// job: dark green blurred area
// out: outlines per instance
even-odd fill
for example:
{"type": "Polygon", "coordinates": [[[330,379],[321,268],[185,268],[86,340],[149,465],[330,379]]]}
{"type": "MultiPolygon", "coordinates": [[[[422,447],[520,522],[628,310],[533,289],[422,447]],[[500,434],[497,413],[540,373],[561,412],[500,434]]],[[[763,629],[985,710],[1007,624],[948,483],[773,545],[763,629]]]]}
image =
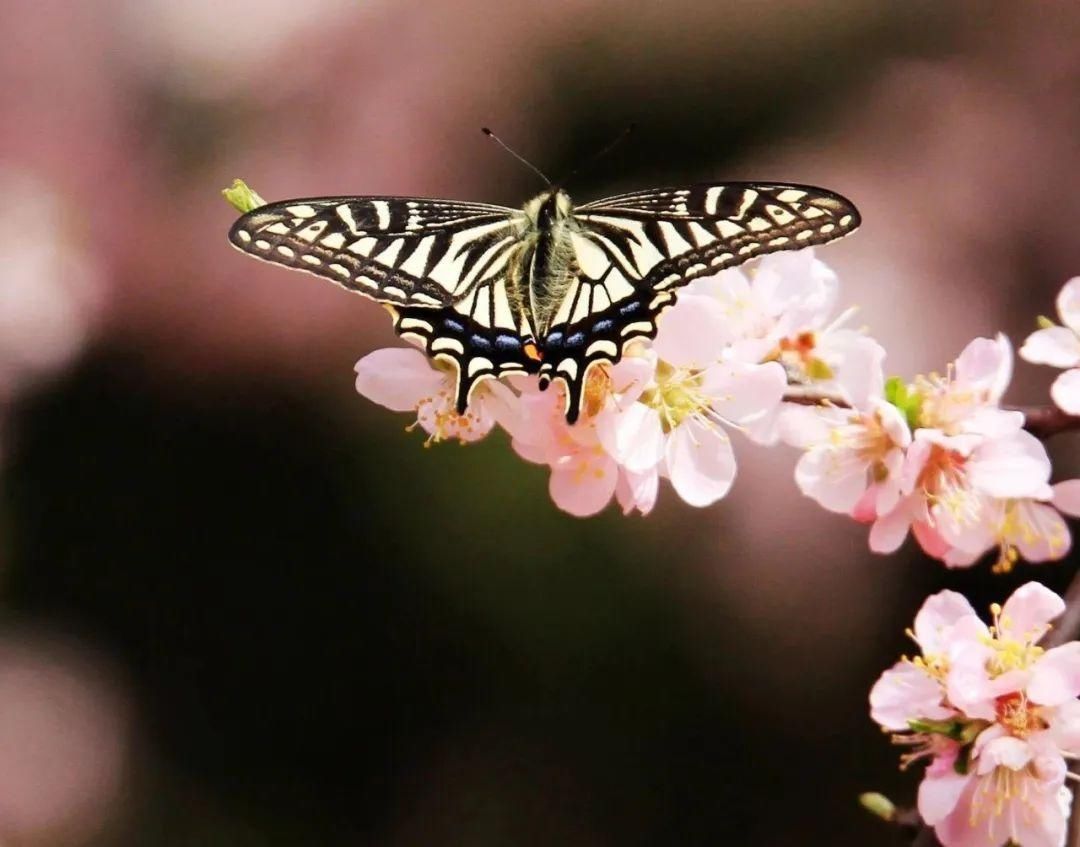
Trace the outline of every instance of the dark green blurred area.
{"type": "MultiPolygon", "coordinates": [[[[1061,591],[1074,562],[992,579],[986,568],[950,574],[911,551],[867,564],[865,529],[801,502],[820,517],[820,538],[798,537],[775,504],[738,499],[698,512],[662,489],[659,511],[646,518],[624,518],[614,509],[584,522],[559,513],[548,499],[546,469],[523,464],[500,435],[470,447],[423,448],[421,433],[402,433],[406,420],[353,395],[347,357],[321,383],[237,367],[212,373],[158,368],[146,337],[130,332],[104,337],[71,371],[15,407],[4,431],[6,455],[2,484],[3,604],[12,621],[66,634],[114,660],[135,703],[137,738],[121,811],[94,844],[104,847],[539,845],[857,845],[893,843],[892,833],[857,808],[856,794],[874,788],[910,802],[916,780],[896,773],[895,752],[867,718],[870,684],[906,647],[902,634],[925,595],[946,585],[966,592],[979,609],[1033,576],[1061,591]],[[763,567],[762,586],[805,615],[766,620],[723,577],[759,554],[743,545],[742,522],[762,516],[799,564],[790,578],[763,567]],[[804,564],[821,569],[872,568],[855,589],[813,605],[804,564]],[[821,633],[870,606],[874,626],[836,629],[881,639],[871,645],[821,633]]],[[[584,160],[632,120],[638,134],[571,183],[575,195],[712,177],[759,177],[724,171],[760,146],[815,138],[837,113],[858,110],[870,83],[898,58],[941,56],[954,49],[961,13],[917,4],[852,4],[846,14],[795,7],[777,44],[735,42],[687,53],[653,42],[648,20],[635,30],[590,16],[575,39],[554,45],[536,71],[561,111],[532,116],[532,140],[509,139],[556,176],[584,160]]],[[[216,165],[240,168],[260,127],[271,145],[277,112],[230,99],[196,103],[156,81],[132,83],[134,123],[161,146],[164,166],[153,184],[167,206],[174,188],[216,193],[216,165]]],[[[503,163],[475,179],[478,200],[517,203],[533,188],[529,175],[503,163]]],[[[431,131],[447,136],[499,121],[507,93],[478,76],[474,112],[431,131]]],[[[241,262],[223,242],[231,213],[221,204],[219,238],[196,263],[241,262]]],[[[330,88],[307,106],[330,126],[338,101],[330,88]]],[[[739,445],[741,484],[757,472],[739,445]]],[[[702,36],[692,15],[685,25],[688,42],[702,36]]],[[[342,295],[341,309],[375,308],[342,295]]],[[[163,272],[146,284],[183,284],[163,272]]],[[[754,4],[730,4],[734,19],[754,4]]],[[[356,357],[376,342],[361,338],[356,357]]]]}

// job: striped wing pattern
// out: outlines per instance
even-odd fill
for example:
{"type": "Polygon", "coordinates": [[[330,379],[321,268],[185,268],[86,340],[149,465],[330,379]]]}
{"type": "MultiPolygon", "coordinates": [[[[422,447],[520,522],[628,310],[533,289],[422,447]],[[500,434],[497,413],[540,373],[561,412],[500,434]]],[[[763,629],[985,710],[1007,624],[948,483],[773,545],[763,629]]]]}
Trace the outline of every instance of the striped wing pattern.
{"type": "Polygon", "coordinates": [[[418,199],[337,197],[288,201],[261,206],[239,218],[228,235],[233,246],[262,260],[314,274],[383,303],[398,306],[446,307],[477,283],[498,275],[515,238],[514,220],[521,212],[492,205],[418,199]]]}
{"type": "Polygon", "coordinates": [[[579,270],[543,344],[542,380],[561,379],[568,385],[567,416],[572,421],[579,415],[588,368],[597,362],[615,363],[621,358],[624,346],[635,339],[655,337],[658,314],[674,303],[679,286],[767,253],[822,244],[848,234],[860,224],[858,212],[850,202],[836,194],[808,186],[752,183],[728,183],[643,191],[605,199],[576,208],[574,213],[583,230],[575,244],[579,270]]]}
{"type": "Polygon", "coordinates": [[[452,361],[457,369],[457,407],[463,413],[473,388],[483,379],[514,373],[539,373],[542,387],[557,379],[566,385],[566,416],[571,423],[579,417],[589,368],[598,363],[618,363],[628,342],[655,336],[659,313],[674,303],[678,288],[699,277],[730,268],[762,254],[827,243],[853,231],[861,222],[854,206],[838,194],[809,186],[763,183],[726,183],[633,192],[575,207],[570,243],[575,258],[571,279],[543,338],[534,338],[525,307],[531,257],[523,236],[530,224],[523,211],[485,204],[397,197],[336,197],[293,200],[263,205],[243,215],[228,233],[233,246],[262,260],[319,276],[389,306],[397,333],[421,346],[429,356],[452,361]]]}

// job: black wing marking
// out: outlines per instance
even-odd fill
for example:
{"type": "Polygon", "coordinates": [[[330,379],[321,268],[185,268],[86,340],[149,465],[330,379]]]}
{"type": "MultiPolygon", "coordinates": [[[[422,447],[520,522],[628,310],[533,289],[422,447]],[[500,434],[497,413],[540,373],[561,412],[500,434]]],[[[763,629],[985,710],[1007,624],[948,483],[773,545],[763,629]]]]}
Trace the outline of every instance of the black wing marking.
{"type": "Polygon", "coordinates": [[[537,373],[540,358],[531,336],[514,329],[493,324],[490,319],[491,310],[484,312],[477,310],[467,314],[456,307],[437,309],[407,307],[391,309],[395,328],[399,335],[418,344],[430,358],[452,363],[456,371],[455,400],[458,413],[464,414],[473,391],[483,380],[507,375],[537,373]]]}
{"type": "Polygon", "coordinates": [[[574,210],[582,231],[573,236],[578,270],[542,344],[541,382],[560,378],[567,386],[567,419],[572,422],[579,416],[589,367],[599,362],[615,363],[621,358],[626,345],[636,339],[655,337],[658,314],[675,302],[677,288],[697,278],[736,266],[762,254],[828,243],[855,230],[861,219],[853,204],[838,194],[810,186],[764,183],[727,183],[635,192],[590,203],[574,210]]]}
{"type": "Polygon", "coordinates": [[[290,200],[264,205],[244,214],[231,228],[228,239],[237,249],[263,260],[326,278],[345,288],[380,302],[398,306],[442,308],[465,296],[471,288],[500,273],[516,242],[518,211],[492,205],[428,199],[384,197],[335,197],[290,200]]]}

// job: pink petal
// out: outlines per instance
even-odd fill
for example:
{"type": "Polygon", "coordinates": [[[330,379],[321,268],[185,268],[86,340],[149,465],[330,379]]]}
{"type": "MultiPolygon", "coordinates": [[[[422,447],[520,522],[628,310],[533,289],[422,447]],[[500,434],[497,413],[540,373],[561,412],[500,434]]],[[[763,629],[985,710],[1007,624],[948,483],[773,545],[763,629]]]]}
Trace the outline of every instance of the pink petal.
{"type": "Polygon", "coordinates": [[[736,474],[735,458],[728,436],[716,427],[705,426],[691,419],[674,429],[668,436],[665,453],[667,475],[679,496],[690,505],[702,507],[709,505],[724,497],[730,489],[736,474]]]}
{"type": "Polygon", "coordinates": [[[918,790],[918,810],[924,821],[931,826],[936,826],[942,821],[955,809],[966,786],[974,777],[969,774],[958,774],[954,766],[956,754],[936,758],[927,770],[918,790]]]}
{"type": "Polygon", "coordinates": [[[610,375],[612,388],[618,396],[619,405],[624,406],[637,400],[654,377],[657,363],[657,356],[651,348],[638,355],[626,355],[615,365],[610,368],[610,375]]]}
{"type": "Polygon", "coordinates": [[[1074,641],[1047,651],[1033,666],[1032,677],[1027,689],[1028,696],[1035,702],[1047,706],[1057,706],[1080,696],[1080,642],[1074,641]]]}
{"type": "Polygon", "coordinates": [[[1061,410],[1072,415],[1080,415],[1080,369],[1072,369],[1064,372],[1055,380],[1051,387],[1051,395],[1054,402],[1061,410]]]}
{"type": "Polygon", "coordinates": [[[1075,756],[1080,755],[1080,700],[1068,700],[1050,711],[1048,721],[1050,725],[1049,732],[1053,745],[1063,752],[1075,756]]]}
{"type": "Polygon", "coordinates": [[[1080,338],[1073,330],[1063,327],[1052,327],[1038,330],[1028,336],[1019,352],[1020,357],[1031,363],[1048,365],[1060,368],[1076,367],[1080,362],[1080,338]]]}
{"type": "Polygon", "coordinates": [[[1012,349],[1007,337],[1000,333],[994,339],[977,338],[970,342],[955,362],[955,382],[965,384],[976,390],[986,391],[990,401],[997,401],[1002,396],[1010,381],[1012,370],[1012,349]]]}
{"type": "Polygon", "coordinates": [[[909,721],[919,719],[942,720],[955,715],[954,711],[942,705],[944,693],[941,684],[910,662],[898,662],[893,668],[884,672],[872,688],[869,699],[872,719],[886,729],[898,731],[909,729],[909,721]]]}
{"type": "Polygon", "coordinates": [[[944,559],[950,549],[950,545],[935,528],[923,521],[914,521],[912,525],[912,532],[920,546],[926,554],[934,558],[944,559]]]}
{"type": "Polygon", "coordinates": [[[1059,315],[1067,327],[1076,333],[1080,333],[1080,277],[1074,277],[1066,282],[1056,298],[1056,304],[1059,315]]]}
{"type": "Polygon", "coordinates": [[[930,656],[945,652],[948,642],[948,638],[955,624],[963,618],[977,616],[975,610],[964,596],[951,590],[944,590],[927,598],[917,614],[914,623],[915,638],[925,656],[930,656]]]}
{"type": "Polygon", "coordinates": [[[712,367],[704,372],[701,390],[712,399],[712,407],[726,420],[738,423],[745,423],[760,417],[780,404],[787,386],[786,373],[778,361],[761,364],[747,364],[735,362],[726,362],[712,367]]]}
{"type": "Polygon", "coordinates": [[[804,454],[797,463],[795,470],[795,480],[801,492],[814,500],[827,510],[843,514],[851,513],[867,490],[867,464],[852,451],[835,450],[826,448],[815,448],[804,454]]]}
{"type": "Polygon", "coordinates": [[[549,492],[552,499],[559,508],[577,517],[587,517],[600,512],[610,501],[616,486],[618,473],[615,461],[602,453],[571,457],[555,463],[549,482],[549,492]]]}
{"type": "Polygon", "coordinates": [[[1057,510],[1052,506],[1033,500],[1019,500],[1014,503],[1014,516],[1017,527],[1016,531],[1009,535],[1007,540],[1014,544],[1024,560],[1033,563],[1060,559],[1067,554],[1071,545],[1071,535],[1068,525],[1057,510]]]}
{"type": "Polygon", "coordinates": [[[1003,606],[1000,621],[1003,628],[1019,639],[1031,637],[1038,638],[1049,628],[1050,622],[1057,618],[1065,610],[1065,604],[1061,597],[1038,582],[1028,582],[1013,593],[1003,606]]]}
{"type": "Polygon", "coordinates": [[[730,339],[730,323],[721,304],[715,298],[683,292],[676,304],[663,314],[658,323],[658,332],[652,346],[659,358],[677,367],[704,368],[720,360],[726,342],[730,339]]]}
{"type": "Polygon", "coordinates": [[[394,411],[414,411],[422,399],[435,397],[442,391],[448,391],[452,381],[450,375],[434,369],[420,351],[409,348],[387,348],[374,351],[358,361],[355,367],[357,391],[369,399],[394,411]]]}
{"type": "Polygon", "coordinates": [[[1074,479],[1058,483],[1052,487],[1053,494],[1052,503],[1057,509],[1073,517],[1080,517],[1080,479],[1074,479]]]}
{"type": "Polygon", "coordinates": [[[657,469],[653,468],[643,473],[635,473],[624,470],[620,471],[616,491],[616,497],[626,516],[636,509],[643,515],[649,514],[655,505],[657,499],[659,483],[659,475],[657,469]]]}
{"type": "Polygon", "coordinates": [[[884,388],[883,362],[885,357],[885,349],[874,340],[854,330],[839,330],[828,333],[822,354],[840,354],[839,361],[831,362],[840,392],[857,409],[867,409],[872,400],[882,396],[884,388]]]}
{"type": "Polygon", "coordinates": [[[893,553],[902,545],[908,534],[911,524],[911,512],[907,502],[902,500],[892,511],[876,520],[871,529],[869,536],[869,545],[871,550],[876,553],[893,553]]]}

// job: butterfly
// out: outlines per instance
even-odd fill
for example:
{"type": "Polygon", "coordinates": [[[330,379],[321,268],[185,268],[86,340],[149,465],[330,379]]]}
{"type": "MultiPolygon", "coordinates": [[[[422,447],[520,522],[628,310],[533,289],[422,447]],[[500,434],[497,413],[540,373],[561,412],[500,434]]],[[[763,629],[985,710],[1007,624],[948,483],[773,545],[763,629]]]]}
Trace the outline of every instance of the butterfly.
{"type": "Polygon", "coordinates": [[[854,231],[861,219],[853,203],[829,190],[796,184],[734,182],[632,192],[577,206],[563,189],[552,186],[517,209],[478,203],[418,198],[349,196],[290,200],[260,205],[237,219],[228,236],[233,246],[259,259],[314,274],[385,305],[400,336],[418,344],[431,358],[454,366],[456,410],[464,414],[472,392],[483,380],[514,374],[538,374],[541,389],[558,380],[566,386],[564,413],[571,424],[579,417],[589,370],[601,363],[616,364],[631,341],[655,337],[659,315],[674,303],[681,285],[764,254],[824,244],[854,231]]]}

